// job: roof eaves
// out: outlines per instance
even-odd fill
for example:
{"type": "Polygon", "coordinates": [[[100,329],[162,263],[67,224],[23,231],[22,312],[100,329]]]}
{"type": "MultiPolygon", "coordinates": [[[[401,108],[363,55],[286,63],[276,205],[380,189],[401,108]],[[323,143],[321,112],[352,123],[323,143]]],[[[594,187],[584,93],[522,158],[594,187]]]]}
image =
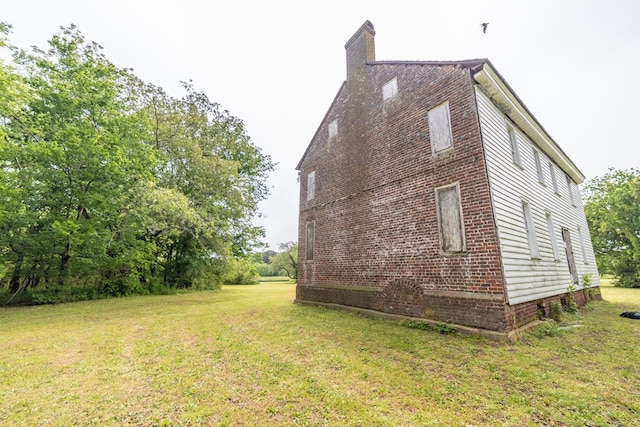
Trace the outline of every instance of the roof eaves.
{"type": "Polygon", "coordinates": [[[585,176],[548,133],[522,101],[511,87],[499,73],[490,61],[486,60],[486,62],[481,69],[478,69],[474,75],[475,80],[483,87],[488,90],[490,95],[500,101],[502,105],[506,107],[508,116],[524,131],[551,157],[555,160],[557,164],[579,184],[585,180],[585,176]]]}
{"type": "Polygon", "coordinates": [[[368,65],[418,65],[423,66],[427,65],[434,66],[459,66],[464,68],[468,68],[472,69],[472,71],[480,67],[481,68],[485,63],[489,62],[488,59],[472,59],[470,60],[442,61],[379,61],[367,62],[368,65]]]}

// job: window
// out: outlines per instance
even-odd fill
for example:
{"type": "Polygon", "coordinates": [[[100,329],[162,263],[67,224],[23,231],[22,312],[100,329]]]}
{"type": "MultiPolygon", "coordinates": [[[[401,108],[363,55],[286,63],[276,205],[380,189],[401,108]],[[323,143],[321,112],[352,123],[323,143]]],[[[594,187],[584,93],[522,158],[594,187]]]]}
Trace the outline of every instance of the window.
{"type": "Polygon", "coordinates": [[[315,197],[315,171],[311,171],[307,176],[307,201],[313,200],[315,197]]]}
{"type": "Polygon", "coordinates": [[[432,151],[434,155],[442,151],[452,147],[452,136],[448,102],[445,103],[428,111],[428,122],[432,151]]]}
{"type": "Polygon", "coordinates": [[[456,184],[436,189],[436,199],[439,229],[441,248],[443,252],[448,253],[461,252],[465,251],[465,241],[464,226],[460,201],[459,190],[459,186],[456,182],[456,184]]]}
{"type": "Polygon", "coordinates": [[[305,251],[305,260],[311,261],[314,257],[314,246],[315,232],[314,228],[315,222],[307,222],[306,225],[305,251]]]}
{"type": "Polygon", "coordinates": [[[554,225],[552,217],[550,212],[546,212],[546,217],[549,235],[553,253],[554,261],[560,261],[560,257],[559,250],[554,229],[554,225]]]}
{"type": "Polygon", "coordinates": [[[397,79],[395,76],[394,78],[389,81],[383,85],[383,100],[387,100],[392,98],[396,96],[398,92],[397,79]]]}
{"type": "Polygon", "coordinates": [[[527,235],[531,258],[539,258],[539,252],[534,225],[531,213],[530,205],[526,202],[522,201],[522,207],[525,226],[527,235]]]}
{"type": "Polygon", "coordinates": [[[552,183],[553,189],[555,193],[559,195],[560,194],[559,191],[556,177],[555,170],[553,163],[549,162],[549,166],[552,183]]]}
{"type": "Polygon", "coordinates": [[[519,149],[516,132],[514,127],[509,123],[507,126],[512,155],[513,160],[518,166],[522,167],[520,156],[519,149]]]}
{"type": "Polygon", "coordinates": [[[543,184],[544,185],[545,184],[544,175],[540,159],[540,155],[538,151],[534,149],[534,157],[537,173],[539,183],[543,184]]]}
{"type": "Polygon", "coordinates": [[[337,137],[338,130],[338,126],[337,119],[334,119],[333,121],[329,123],[328,128],[328,138],[331,139],[337,137]]]}
{"type": "Polygon", "coordinates": [[[572,180],[567,173],[566,175],[565,173],[566,179],[568,192],[569,194],[569,198],[572,205],[574,206],[576,205],[573,192],[572,180]]]}
{"type": "Polygon", "coordinates": [[[580,241],[582,258],[584,263],[587,264],[588,262],[586,253],[586,249],[582,233],[580,226],[577,227],[578,237],[580,241]]]}

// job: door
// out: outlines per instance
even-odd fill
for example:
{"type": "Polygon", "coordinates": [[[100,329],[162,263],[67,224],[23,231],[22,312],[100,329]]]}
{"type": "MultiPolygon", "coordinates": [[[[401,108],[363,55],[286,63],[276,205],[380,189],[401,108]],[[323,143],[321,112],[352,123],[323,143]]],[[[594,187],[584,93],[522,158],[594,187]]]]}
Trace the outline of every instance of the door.
{"type": "Polygon", "coordinates": [[[569,270],[571,275],[572,281],[574,285],[578,285],[579,281],[572,245],[570,233],[569,229],[562,227],[562,236],[565,243],[565,248],[569,270]]]}

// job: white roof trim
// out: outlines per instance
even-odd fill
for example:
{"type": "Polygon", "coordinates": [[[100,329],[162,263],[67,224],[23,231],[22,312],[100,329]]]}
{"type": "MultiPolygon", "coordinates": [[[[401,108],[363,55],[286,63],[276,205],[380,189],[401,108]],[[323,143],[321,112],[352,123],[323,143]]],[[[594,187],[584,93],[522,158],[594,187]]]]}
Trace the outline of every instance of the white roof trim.
{"type": "Polygon", "coordinates": [[[583,174],[546,132],[542,127],[521,102],[499,75],[495,72],[491,66],[485,63],[482,69],[474,75],[475,80],[484,88],[487,93],[504,111],[510,119],[514,121],[522,130],[578,184],[582,183],[585,179],[583,174]]]}

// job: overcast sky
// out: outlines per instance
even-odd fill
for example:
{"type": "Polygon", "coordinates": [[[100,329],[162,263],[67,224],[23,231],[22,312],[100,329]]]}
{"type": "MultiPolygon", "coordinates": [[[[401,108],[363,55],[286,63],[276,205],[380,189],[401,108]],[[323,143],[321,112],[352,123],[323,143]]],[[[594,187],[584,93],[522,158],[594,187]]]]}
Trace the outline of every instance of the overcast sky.
{"type": "Polygon", "coordinates": [[[488,58],[552,137],[589,179],[604,174],[609,167],[624,169],[640,166],[640,140],[636,126],[640,119],[640,2],[633,0],[547,0],[525,1],[453,0],[431,1],[326,0],[313,2],[272,0],[178,1],[4,0],[0,11],[0,20],[13,25],[12,43],[24,49],[32,45],[46,48],[46,41],[62,27],[74,23],[87,39],[101,44],[108,59],[120,67],[131,67],[139,78],[164,88],[171,96],[182,97],[179,81],[192,79],[196,87],[244,122],[253,142],[279,164],[270,178],[271,197],[260,205],[263,217],[256,222],[267,229],[266,242],[276,251],[279,242],[297,241],[298,186],[295,168],[346,75],[344,44],[366,19],[375,25],[376,60],[453,60],[488,58]],[[482,34],[481,22],[490,22],[486,34],[482,34]]]}

